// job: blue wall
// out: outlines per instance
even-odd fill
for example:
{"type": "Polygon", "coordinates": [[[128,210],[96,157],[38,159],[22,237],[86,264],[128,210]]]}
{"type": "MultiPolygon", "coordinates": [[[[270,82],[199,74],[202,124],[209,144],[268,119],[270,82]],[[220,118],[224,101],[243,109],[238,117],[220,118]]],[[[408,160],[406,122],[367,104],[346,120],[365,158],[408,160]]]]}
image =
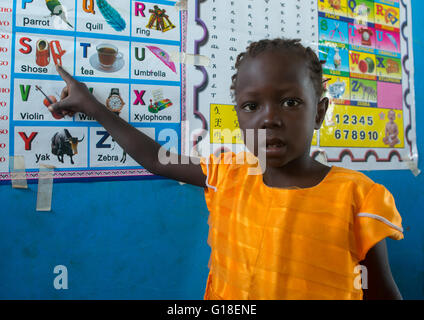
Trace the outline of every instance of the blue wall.
{"type": "MultiPolygon", "coordinates": [[[[210,251],[207,245],[207,210],[201,188],[186,185],[180,186],[177,182],[168,180],[54,184],[52,212],[46,213],[35,212],[37,185],[30,185],[28,190],[12,190],[11,186],[0,186],[0,290],[0,299],[202,299],[208,270],[207,265],[210,251]],[[55,290],[53,286],[53,268],[57,265],[64,265],[68,268],[69,290],[55,290]]],[[[375,181],[383,184],[393,193],[403,220],[405,239],[401,241],[387,240],[392,271],[396,281],[405,299],[424,299],[424,216],[424,173],[416,178],[408,171],[365,172],[375,181]]],[[[417,76],[424,73],[424,64],[420,59],[424,54],[424,26],[421,21],[424,10],[424,0],[412,0],[414,26],[415,84],[418,146],[421,163],[424,158],[424,112],[420,109],[424,102],[424,81],[417,76]]]]}

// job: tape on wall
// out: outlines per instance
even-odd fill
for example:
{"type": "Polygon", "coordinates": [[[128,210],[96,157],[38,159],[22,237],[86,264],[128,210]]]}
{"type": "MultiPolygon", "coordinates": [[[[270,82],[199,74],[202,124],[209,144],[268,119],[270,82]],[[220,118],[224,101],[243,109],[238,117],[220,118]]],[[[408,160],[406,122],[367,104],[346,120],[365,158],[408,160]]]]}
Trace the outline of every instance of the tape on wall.
{"type": "Polygon", "coordinates": [[[53,183],[54,171],[55,167],[50,165],[40,164],[38,184],[36,211],[51,211],[52,195],[53,183]]]}
{"type": "Polygon", "coordinates": [[[183,63],[189,65],[202,66],[206,66],[206,67],[210,65],[211,59],[206,56],[194,54],[190,54],[182,52],[171,52],[170,56],[172,61],[175,63],[183,63]]]}
{"type": "Polygon", "coordinates": [[[414,175],[416,178],[421,172],[422,171],[418,168],[417,164],[417,160],[416,162],[412,157],[408,155],[408,156],[403,157],[402,159],[406,165],[411,171],[414,175]]]}
{"type": "Polygon", "coordinates": [[[179,11],[186,10],[187,10],[188,5],[187,4],[188,0],[181,0],[174,4],[175,9],[179,11]]]}
{"type": "Polygon", "coordinates": [[[25,169],[25,161],[24,156],[18,156],[11,156],[10,159],[10,164],[11,178],[12,188],[24,189],[28,188],[25,169]]]}

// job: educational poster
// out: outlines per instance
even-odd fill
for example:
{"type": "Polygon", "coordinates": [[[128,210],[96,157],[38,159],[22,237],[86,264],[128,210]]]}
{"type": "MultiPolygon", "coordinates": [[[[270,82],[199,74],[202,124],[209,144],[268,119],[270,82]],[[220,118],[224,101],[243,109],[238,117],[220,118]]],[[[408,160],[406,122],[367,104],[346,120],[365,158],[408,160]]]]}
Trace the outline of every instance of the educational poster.
{"type": "Polygon", "coordinates": [[[56,181],[102,179],[137,179],[151,175],[125,153],[106,131],[93,119],[83,114],[62,118],[52,116],[46,107],[59,99],[64,83],[56,73],[55,64],[61,63],[66,70],[89,87],[94,96],[117,115],[171,150],[204,156],[222,150],[243,151],[244,147],[230,91],[231,81],[237,56],[254,40],[278,37],[299,38],[325,61],[323,65],[327,95],[331,101],[323,127],[314,134],[311,151],[313,158],[324,152],[328,163],[360,170],[407,169],[417,162],[414,92],[411,8],[409,0],[189,0],[185,1],[155,0],[144,1],[128,0],[0,0],[0,183],[10,181],[11,156],[24,156],[27,179],[35,181],[41,164],[54,165],[56,181]]]}
{"type": "Polygon", "coordinates": [[[209,57],[211,61],[209,66],[187,66],[187,71],[191,76],[187,80],[187,105],[194,107],[187,114],[191,135],[184,135],[183,152],[198,154],[204,156],[224,150],[241,151],[244,147],[234,108],[234,101],[230,94],[231,77],[235,72],[234,64],[237,56],[253,41],[265,38],[273,39],[277,37],[300,38],[304,44],[310,46],[325,62],[323,66],[326,83],[326,95],[331,101],[323,127],[315,133],[310,154],[315,157],[324,151],[328,163],[358,170],[409,169],[417,162],[413,73],[412,29],[410,1],[404,0],[292,0],[201,1],[189,1],[188,14],[188,51],[209,57]]]}
{"type": "Polygon", "coordinates": [[[166,147],[177,151],[180,147],[182,112],[182,100],[185,93],[182,89],[182,71],[185,66],[171,60],[171,55],[182,51],[183,29],[182,18],[185,14],[174,1],[160,0],[137,1],[133,0],[0,0],[0,183],[10,180],[10,156],[24,156],[27,179],[35,181],[41,164],[55,166],[55,180],[62,181],[73,179],[133,179],[152,175],[132,159],[94,119],[79,113],[72,117],[59,118],[48,111],[47,106],[58,100],[65,84],[55,71],[55,64],[60,64],[77,79],[85,83],[95,97],[114,113],[166,147]],[[162,134],[172,129],[173,135],[162,134]]]}

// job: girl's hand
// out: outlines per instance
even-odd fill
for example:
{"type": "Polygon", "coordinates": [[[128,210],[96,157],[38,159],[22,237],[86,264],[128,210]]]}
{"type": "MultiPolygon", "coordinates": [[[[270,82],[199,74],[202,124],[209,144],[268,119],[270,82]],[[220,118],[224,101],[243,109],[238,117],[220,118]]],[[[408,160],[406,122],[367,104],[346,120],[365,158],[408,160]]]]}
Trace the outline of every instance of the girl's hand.
{"type": "Polygon", "coordinates": [[[93,118],[97,109],[101,105],[91,93],[85,84],[80,82],[75,79],[66,71],[60,66],[56,64],[56,69],[61,77],[66,83],[66,87],[62,90],[60,100],[48,107],[49,111],[56,114],[66,116],[64,115],[73,116],[77,112],[81,112],[93,118]]]}

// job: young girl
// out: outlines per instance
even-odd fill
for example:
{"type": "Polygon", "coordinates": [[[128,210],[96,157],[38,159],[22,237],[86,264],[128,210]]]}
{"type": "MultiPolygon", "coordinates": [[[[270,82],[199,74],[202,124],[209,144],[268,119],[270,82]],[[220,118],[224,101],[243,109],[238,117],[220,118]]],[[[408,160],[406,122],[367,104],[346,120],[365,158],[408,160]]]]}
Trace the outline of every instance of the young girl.
{"type": "Polygon", "coordinates": [[[266,140],[264,144],[256,143],[252,151],[238,154],[227,152],[217,157],[213,155],[196,165],[183,155],[178,155],[178,164],[164,164],[158,158],[160,145],[111,112],[93,97],[85,85],[75,80],[61,66],[56,69],[68,85],[63,90],[60,101],[50,107],[50,111],[71,116],[76,112],[82,112],[96,119],[135,160],[152,173],[205,188],[206,201],[210,214],[208,222],[210,226],[208,242],[211,247],[211,253],[205,299],[401,299],[400,294],[392,277],[388,261],[385,238],[403,239],[401,218],[395,206],[393,197],[385,187],[374,182],[361,173],[335,166],[328,167],[310,158],[310,147],[314,129],[320,129],[329,103],[328,98],[322,98],[324,92],[321,63],[313,51],[302,46],[299,40],[274,39],[252,43],[237,59],[232,88],[236,101],[236,110],[240,127],[245,137],[248,129],[252,129],[257,138],[260,129],[266,129],[266,140]],[[263,174],[255,175],[249,174],[250,163],[262,150],[266,155],[266,163],[262,162],[263,174]]]}

